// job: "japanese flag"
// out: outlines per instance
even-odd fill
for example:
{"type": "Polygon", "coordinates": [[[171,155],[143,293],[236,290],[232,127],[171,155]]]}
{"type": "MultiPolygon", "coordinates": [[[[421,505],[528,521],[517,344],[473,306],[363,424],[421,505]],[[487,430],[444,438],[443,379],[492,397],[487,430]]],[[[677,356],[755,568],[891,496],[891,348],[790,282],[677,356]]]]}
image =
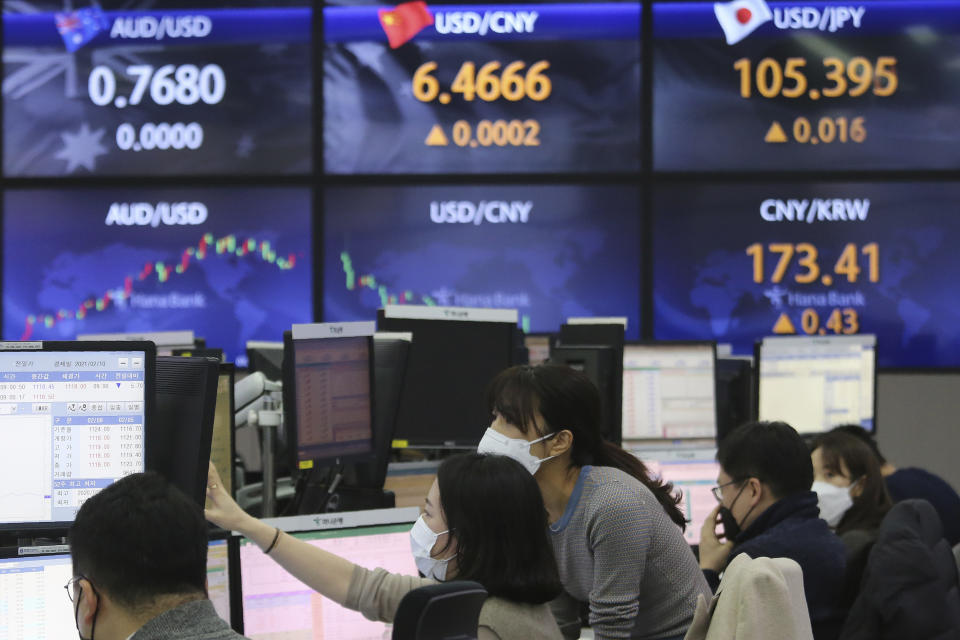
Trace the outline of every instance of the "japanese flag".
{"type": "Polygon", "coordinates": [[[719,23],[723,30],[728,45],[735,44],[743,39],[761,25],[772,19],[772,14],[764,0],[734,0],[730,2],[718,2],[714,4],[714,11],[719,23]]]}

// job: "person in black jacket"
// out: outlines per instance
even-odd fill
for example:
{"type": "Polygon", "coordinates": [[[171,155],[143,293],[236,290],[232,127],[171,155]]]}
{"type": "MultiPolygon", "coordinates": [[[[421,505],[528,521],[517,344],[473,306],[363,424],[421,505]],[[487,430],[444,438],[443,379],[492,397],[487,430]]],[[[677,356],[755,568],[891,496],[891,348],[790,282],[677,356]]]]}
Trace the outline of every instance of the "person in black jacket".
{"type": "Polygon", "coordinates": [[[936,512],[926,500],[907,500],[895,504],[881,524],[876,542],[869,556],[860,593],[849,613],[841,635],[841,640],[960,640],[960,588],[957,569],[936,512]]]}
{"type": "Polygon", "coordinates": [[[813,469],[808,448],[795,430],[784,422],[755,422],[738,427],[720,443],[717,456],[721,469],[714,492],[719,504],[704,523],[701,531],[700,566],[714,591],[719,584],[719,574],[733,557],[743,552],[752,557],[791,558],[802,568],[805,593],[815,640],[834,640],[838,635],[846,613],[843,603],[843,582],[845,570],[845,550],[840,540],[819,516],[817,495],[810,489],[813,482],[813,469]]]}

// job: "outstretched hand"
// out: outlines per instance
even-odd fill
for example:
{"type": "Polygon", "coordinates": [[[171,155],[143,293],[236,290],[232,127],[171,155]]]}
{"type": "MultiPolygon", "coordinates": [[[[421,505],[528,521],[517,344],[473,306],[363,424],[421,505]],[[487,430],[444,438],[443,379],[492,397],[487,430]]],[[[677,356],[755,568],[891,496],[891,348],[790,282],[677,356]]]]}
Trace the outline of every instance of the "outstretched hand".
{"type": "Polygon", "coordinates": [[[204,513],[207,520],[224,529],[228,530],[239,531],[245,519],[249,517],[240,507],[227,492],[214,464],[210,462],[208,472],[208,477],[206,495],[207,499],[204,513]]]}

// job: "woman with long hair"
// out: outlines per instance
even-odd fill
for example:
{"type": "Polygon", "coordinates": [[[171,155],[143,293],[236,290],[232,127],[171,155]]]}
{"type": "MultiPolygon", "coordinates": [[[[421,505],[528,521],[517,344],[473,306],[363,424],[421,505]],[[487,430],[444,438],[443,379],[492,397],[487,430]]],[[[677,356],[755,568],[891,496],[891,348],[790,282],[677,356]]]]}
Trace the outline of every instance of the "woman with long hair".
{"type": "Polygon", "coordinates": [[[712,594],[695,557],[682,535],[685,521],[671,486],[650,475],[641,460],[601,437],[601,400],[597,388],[584,374],[562,365],[517,366],[499,373],[490,384],[487,401],[494,419],[480,442],[478,452],[507,455],[521,462],[534,477],[542,493],[550,523],[550,535],[565,593],[552,605],[565,637],[577,638],[581,627],[580,607],[589,606],[589,622],[596,638],[682,639],[693,617],[699,593],[709,599],[712,594]]]}
{"type": "Polygon", "coordinates": [[[821,516],[841,538],[850,531],[875,531],[892,505],[881,471],[880,465],[871,449],[857,438],[841,431],[831,431],[815,439],[812,447],[811,458],[814,470],[813,490],[817,492],[821,516]]]}
{"type": "Polygon", "coordinates": [[[392,623],[402,597],[412,590],[438,581],[469,580],[482,584],[489,595],[480,611],[478,640],[561,640],[560,632],[547,604],[561,592],[557,568],[547,538],[546,512],[536,483],[522,466],[507,457],[467,454],[450,457],[439,466],[437,477],[426,498],[425,509],[411,531],[411,543],[416,565],[424,577],[393,574],[383,569],[368,570],[289,535],[245,513],[227,493],[212,463],[209,470],[206,518],[224,529],[238,531],[253,541],[287,571],[320,594],[348,608],[361,611],[366,618],[392,623]]]}

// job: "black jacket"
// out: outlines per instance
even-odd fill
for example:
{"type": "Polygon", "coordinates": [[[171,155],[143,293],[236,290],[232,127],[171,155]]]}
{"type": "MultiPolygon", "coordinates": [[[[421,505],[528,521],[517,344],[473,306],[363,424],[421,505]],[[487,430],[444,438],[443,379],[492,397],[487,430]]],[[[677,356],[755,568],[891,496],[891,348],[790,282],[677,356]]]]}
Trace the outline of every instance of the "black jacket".
{"type": "Polygon", "coordinates": [[[926,500],[907,500],[894,505],[881,524],[876,541],[869,555],[859,594],[850,611],[841,635],[841,640],[898,640],[908,638],[912,640],[960,640],[960,587],[957,570],[950,546],[944,538],[938,514],[926,500]]]}
{"type": "MultiPolygon", "coordinates": [[[[790,558],[799,564],[803,572],[804,589],[815,640],[835,640],[841,629],[846,611],[843,601],[843,583],[845,572],[845,550],[841,541],[829,528],[826,522],[819,517],[817,493],[809,491],[784,497],[769,507],[734,540],[735,545],[728,561],[741,553],[746,553],[751,557],[790,558]]],[[[715,572],[703,571],[715,592],[719,579],[715,572]]]]}

